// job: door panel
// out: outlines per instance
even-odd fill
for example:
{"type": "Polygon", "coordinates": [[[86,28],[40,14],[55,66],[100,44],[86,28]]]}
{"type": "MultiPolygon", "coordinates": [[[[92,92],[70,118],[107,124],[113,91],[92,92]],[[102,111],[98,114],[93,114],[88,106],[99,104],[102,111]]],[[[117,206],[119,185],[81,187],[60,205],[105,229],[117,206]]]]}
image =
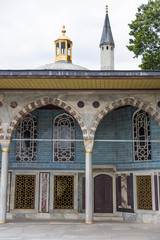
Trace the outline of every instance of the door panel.
{"type": "Polygon", "coordinates": [[[95,177],[94,182],[94,212],[97,213],[113,213],[113,190],[112,177],[111,177],[107,175],[102,174],[95,177]]]}

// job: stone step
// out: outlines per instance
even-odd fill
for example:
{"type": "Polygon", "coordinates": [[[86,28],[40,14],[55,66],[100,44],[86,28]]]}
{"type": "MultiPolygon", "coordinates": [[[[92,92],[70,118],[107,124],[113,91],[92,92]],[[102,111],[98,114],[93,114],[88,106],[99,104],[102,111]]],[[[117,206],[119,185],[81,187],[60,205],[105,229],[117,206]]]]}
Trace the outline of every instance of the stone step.
{"type": "Polygon", "coordinates": [[[119,216],[94,216],[93,219],[95,221],[103,221],[118,222],[122,222],[123,221],[123,217],[119,216]]]}

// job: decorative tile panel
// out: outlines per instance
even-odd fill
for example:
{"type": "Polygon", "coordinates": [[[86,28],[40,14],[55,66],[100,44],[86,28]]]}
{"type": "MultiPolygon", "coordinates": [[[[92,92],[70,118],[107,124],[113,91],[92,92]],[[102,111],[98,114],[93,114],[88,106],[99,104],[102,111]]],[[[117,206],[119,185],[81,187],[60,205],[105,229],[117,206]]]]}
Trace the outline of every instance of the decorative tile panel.
{"type": "Polygon", "coordinates": [[[152,195],[151,180],[151,176],[147,175],[149,176],[137,176],[137,208],[139,209],[148,210],[152,210],[152,195]]]}
{"type": "Polygon", "coordinates": [[[49,211],[49,180],[50,174],[45,172],[41,173],[40,174],[40,200],[39,211],[44,213],[49,211]]]}
{"type": "Polygon", "coordinates": [[[74,176],[54,176],[54,209],[74,209],[74,176]]]}
{"type": "Polygon", "coordinates": [[[15,182],[15,195],[14,208],[17,209],[34,209],[35,207],[35,190],[36,176],[34,175],[16,175],[15,182]]]}

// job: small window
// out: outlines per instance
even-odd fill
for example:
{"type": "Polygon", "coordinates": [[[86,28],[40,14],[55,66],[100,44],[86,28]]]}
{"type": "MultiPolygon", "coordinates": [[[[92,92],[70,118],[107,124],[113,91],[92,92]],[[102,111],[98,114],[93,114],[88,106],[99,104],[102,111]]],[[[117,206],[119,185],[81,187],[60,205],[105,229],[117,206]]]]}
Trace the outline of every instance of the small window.
{"type": "Polygon", "coordinates": [[[69,42],[68,45],[68,55],[71,56],[71,47],[69,42]]]}
{"type": "Polygon", "coordinates": [[[59,55],[59,43],[56,43],[56,55],[59,55]]]}
{"type": "Polygon", "coordinates": [[[104,47],[102,47],[102,50],[104,50],[104,47]]]}
{"type": "Polygon", "coordinates": [[[152,191],[151,176],[147,175],[145,176],[139,176],[135,177],[137,178],[137,208],[143,210],[152,210],[152,191]]]}
{"type": "Polygon", "coordinates": [[[74,155],[75,145],[74,140],[72,141],[71,139],[75,139],[75,123],[73,118],[69,115],[65,113],[59,115],[54,119],[53,130],[53,138],[55,139],[59,139],[60,141],[57,140],[53,145],[54,157],[54,162],[73,162],[74,160],[74,155]],[[66,141],[61,141],[61,139],[63,139],[66,141]]]}
{"type": "Polygon", "coordinates": [[[106,46],[106,50],[110,49],[108,48],[110,47],[106,46]]]}
{"type": "Polygon", "coordinates": [[[74,209],[74,176],[54,176],[54,209],[74,209]]]}
{"type": "Polygon", "coordinates": [[[36,117],[31,114],[29,114],[24,117],[24,118],[19,124],[17,128],[17,133],[16,131],[17,139],[21,139],[19,140],[16,141],[16,161],[28,162],[32,162],[36,161],[37,153],[37,140],[36,142],[37,136],[37,121],[36,117]]]}
{"type": "Polygon", "coordinates": [[[150,129],[150,119],[148,113],[142,110],[138,110],[134,115],[133,119],[133,123],[134,141],[135,139],[134,146],[134,151],[135,161],[146,161],[151,160],[151,145],[150,138],[151,140],[150,129]]]}
{"type": "Polygon", "coordinates": [[[113,50],[113,47],[111,47],[111,50],[113,50]]]}
{"type": "Polygon", "coordinates": [[[65,42],[61,42],[61,54],[65,54],[65,42]]]}
{"type": "Polygon", "coordinates": [[[16,175],[15,182],[15,197],[14,208],[17,209],[35,209],[35,192],[36,176],[34,175],[16,175]]]}

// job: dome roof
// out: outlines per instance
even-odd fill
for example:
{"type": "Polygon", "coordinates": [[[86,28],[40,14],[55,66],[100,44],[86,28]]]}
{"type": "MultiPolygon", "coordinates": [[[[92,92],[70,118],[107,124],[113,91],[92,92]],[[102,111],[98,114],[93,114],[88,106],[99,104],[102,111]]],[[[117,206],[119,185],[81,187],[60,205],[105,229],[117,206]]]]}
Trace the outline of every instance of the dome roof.
{"type": "Polygon", "coordinates": [[[46,70],[89,70],[85,68],[78,65],[75,65],[70,62],[64,61],[57,61],[57,62],[44,65],[37,68],[38,69],[43,70],[41,69],[46,70]]]}

